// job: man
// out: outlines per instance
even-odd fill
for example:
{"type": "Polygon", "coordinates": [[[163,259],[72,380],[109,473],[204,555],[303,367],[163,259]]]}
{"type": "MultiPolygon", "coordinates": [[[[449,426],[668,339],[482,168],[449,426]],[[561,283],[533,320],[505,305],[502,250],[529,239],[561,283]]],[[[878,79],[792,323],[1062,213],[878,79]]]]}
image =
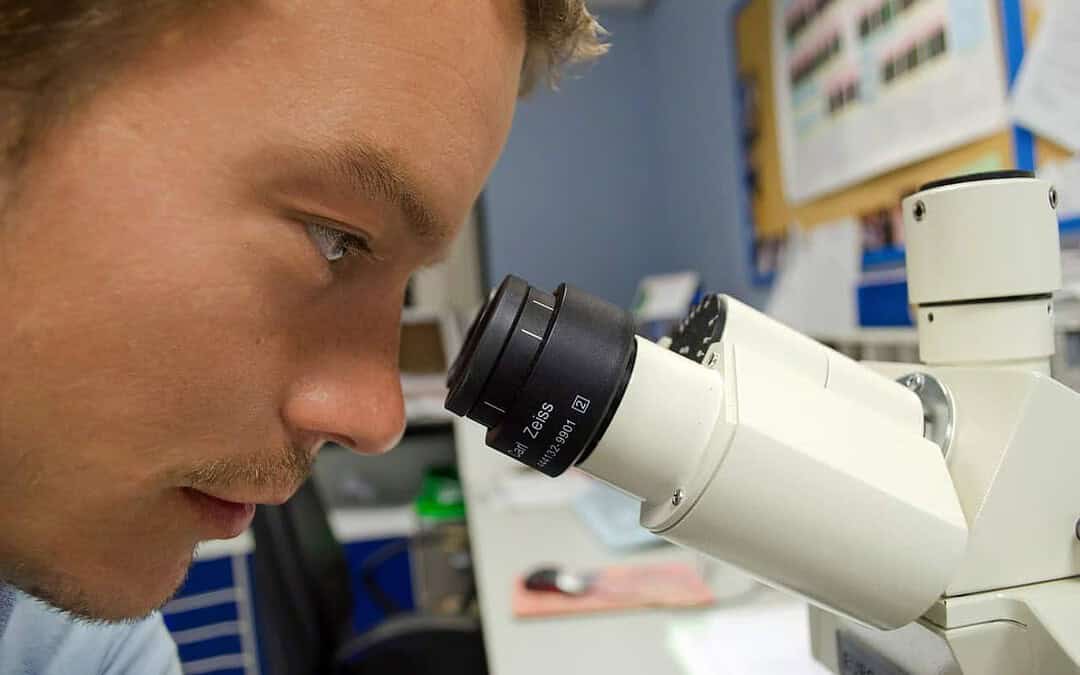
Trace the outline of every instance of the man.
{"type": "Polygon", "coordinates": [[[175,0],[0,0],[0,308],[0,581],[0,671],[35,673],[178,673],[175,651],[157,616],[137,623],[175,593],[199,540],[233,537],[248,527],[255,505],[285,502],[303,480],[319,447],[330,440],[369,454],[394,446],[404,424],[396,361],[400,305],[410,273],[442,255],[483,184],[504,143],[521,84],[572,60],[600,53],[596,25],[579,0],[250,0],[243,2],[175,0]]]}

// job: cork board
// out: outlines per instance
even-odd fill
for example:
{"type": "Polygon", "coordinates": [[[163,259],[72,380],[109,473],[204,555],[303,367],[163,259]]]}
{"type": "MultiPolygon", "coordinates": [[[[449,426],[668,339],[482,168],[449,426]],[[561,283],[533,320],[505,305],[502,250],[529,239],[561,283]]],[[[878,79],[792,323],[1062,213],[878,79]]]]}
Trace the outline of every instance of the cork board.
{"type": "MultiPolygon", "coordinates": [[[[783,191],[772,77],[772,51],[770,43],[770,0],[748,0],[737,12],[734,19],[735,45],[740,105],[743,123],[741,140],[755,241],[782,239],[792,222],[808,228],[842,219],[884,212],[894,209],[900,199],[923,183],[947,175],[1016,166],[1011,128],[926,160],[894,170],[852,187],[798,206],[789,205],[783,191]]],[[[1040,161],[1066,157],[1070,153],[1052,143],[1037,138],[1035,150],[1040,161]]],[[[1025,27],[1030,39],[1038,25],[1040,10],[1036,0],[1024,0],[1025,27]]]]}

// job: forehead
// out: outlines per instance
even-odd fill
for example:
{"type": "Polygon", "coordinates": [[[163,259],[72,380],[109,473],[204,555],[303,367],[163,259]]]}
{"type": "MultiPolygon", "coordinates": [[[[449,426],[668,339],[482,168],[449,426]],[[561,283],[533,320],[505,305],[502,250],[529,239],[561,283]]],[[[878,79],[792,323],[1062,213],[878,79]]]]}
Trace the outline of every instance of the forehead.
{"type": "Polygon", "coordinates": [[[518,0],[472,0],[465,2],[402,0],[347,0],[336,2],[263,1],[256,3],[237,3],[164,33],[134,69],[157,81],[152,88],[143,88],[147,105],[157,105],[159,117],[182,123],[173,129],[185,145],[207,143],[218,156],[251,157],[264,147],[288,145],[331,150],[360,143],[379,155],[394,158],[431,198],[431,207],[441,221],[453,222],[462,216],[481,187],[504,142],[512,116],[524,46],[523,20],[518,0]]]}

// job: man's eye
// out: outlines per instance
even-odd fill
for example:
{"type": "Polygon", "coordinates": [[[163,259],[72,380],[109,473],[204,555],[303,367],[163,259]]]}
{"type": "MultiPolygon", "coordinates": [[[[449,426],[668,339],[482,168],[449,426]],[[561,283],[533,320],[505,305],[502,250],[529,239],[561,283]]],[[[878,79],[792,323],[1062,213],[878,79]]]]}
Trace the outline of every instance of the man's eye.
{"type": "Polygon", "coordinates": [[[358,235],[340,230],[318,223],[310,223],[305,224],[309,235],[319,252],[327,261],[332,262],[356,255],[371,255],[372,251],[367,241],[358,235]]]}

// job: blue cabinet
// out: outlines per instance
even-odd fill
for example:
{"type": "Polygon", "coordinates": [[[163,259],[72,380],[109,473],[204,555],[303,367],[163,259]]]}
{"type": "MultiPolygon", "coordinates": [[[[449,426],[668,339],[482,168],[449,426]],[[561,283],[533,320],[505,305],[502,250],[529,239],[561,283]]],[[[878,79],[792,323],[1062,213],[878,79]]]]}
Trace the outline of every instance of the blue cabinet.
{"type": "MultiPolygon", "coordinates": [[[[190,675],[288,675],[268,673],[260,664],[258,642],[262,639],[275,639],[258,632],[255,608],[259,599],[252,596],[252,559],[253,544],[249,533],[229,542],[210,542],[201,547],[198,558],[178,594],[162,610],[166,624],[177,643],[184,673],[190,675]]],[[[407,537],[387,537],[372,540],[346,541],[344,546],[351,575],[354,608],[353,626],[358,633],[370,629],[385,617],[383,606],[388,601],[401,610],[412,610],[415,604],[407,537]],[[383,559],[369,578],[377,587],[382,599],[374,597],[363,581],[364,563],[374,554],[383,559]]]]}
{"type": "Polygon", "coordinates": [[[219,675],[259,675],[257,640],[250,593],[251,563],[250,540],[237,542],[231,550],[199,559],[192,567],[187,579],[175,598],[163,608],[164,621],[177,643],[184,672],[188,675],[210,674],[219,675]]]}

